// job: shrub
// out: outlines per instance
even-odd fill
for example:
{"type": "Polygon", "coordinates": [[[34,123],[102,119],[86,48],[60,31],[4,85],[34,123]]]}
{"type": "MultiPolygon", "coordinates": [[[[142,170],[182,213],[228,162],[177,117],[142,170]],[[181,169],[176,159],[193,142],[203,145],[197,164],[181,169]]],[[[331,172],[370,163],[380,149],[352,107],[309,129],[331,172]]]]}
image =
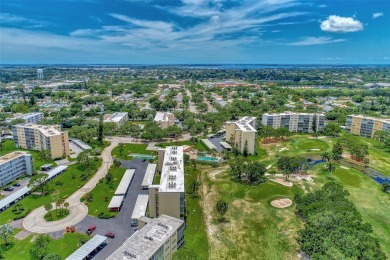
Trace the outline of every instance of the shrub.
{"type": "Polygon", "coordinates": [[[60,186],[64,185],[63,184],[63,182],[61,181],[57,181],[56,180],[55,185],[60,186]]]}

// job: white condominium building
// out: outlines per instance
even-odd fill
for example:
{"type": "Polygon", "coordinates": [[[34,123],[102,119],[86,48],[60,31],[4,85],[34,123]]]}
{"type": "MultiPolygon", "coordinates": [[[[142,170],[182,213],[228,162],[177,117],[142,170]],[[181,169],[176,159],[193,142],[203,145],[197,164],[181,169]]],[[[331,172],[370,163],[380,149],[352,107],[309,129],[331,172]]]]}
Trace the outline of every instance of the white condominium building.
{"type": "Polygon", "coordinates": [[[154,121],[158,123],[159,124],[161,128],[165,129],[169,127],[170,126],[174,125],[174,122],[175,118],[173,113],[165,112],[157,112],[155,116],[154,121]]]}
{"type": "Polygon", "coordinates": [[[150,219],[143,216],[140,220],[144,222],[145,225],[141,225],[139,231],[135,233],[122,244],[119,248],[106,258],[108,260],[122,260],[126,259],[143,260],[168,260],[172,259],[172,255],[184,244],[184,234],[185,224],[183,220],[182,220],[165,215],[162,215],[158,218],[150,219]]]}
{"type": "Polygon", "coordinates": [[[256,154],[256,147],[257,129],[256,131],[257,117],[252,117],[247,116],[243,117],[236,121],[230,121],[226,122],[226,141],[233,145],[237,148],[243,153],[245,146],[247,144],[248,154],[256,154]]]}
{"type": "Polygon", "coordinates": [[[21,151],[16,151],[18,152],[13,152],[6,155],[0,157],[0,186],[3,186],[11,182],[21,176],[25,174],[32,175],[33,173],[33,161],[30,153],[21,151]]]}
{"type": "Polygon", "coordinates": [[[15,118],[16,119],[23,119],[25,123],[28,123],[35,124],[42,120],[44,118],[44,114],[41,112],[32,112],[34,113],[30,113],[24,114],[15,118]]]}
{"type": "Polygon", "coordinates": [[[183,150],[183,146],[173,146],[158,150],[158,169],[161,173],[160,185],[149,185],[149,217],[158,217],[163,214],[171,216],[180,219],[184,219],[185,215],[185,202],[184,179],[184,171],[183,150]]]}
{"type": "Polygon", "coordinates": [[[271,126],[274,128],[279,128],[283,127],[287,128],[291,132],[296,132],[313,133],[313,123],[316,124],[315,128],[317,132],[323,132],[325,125],[325,114],[309,113],[303,113],[285,112],[283,113],[267,113],[263,114],[262,119],[262,125],[267,126],[271,126]]]}
{"type": "Polygon", "coordinates": [[[117,124],[118,127],[122,125],[128,121],[128,113],[126,112],[116,112],[116,113],[108,115],[105,116],[104,124],[105,123],[107,123],[111,122],[117,124]]]}
{"type": "Polygon", "coordinates": [[[14,125],[12,128],[15,147],[38,151],[42,150],[46,150],[50,151],[51,158],[53,159],[65,157],[70,155],[69,140],[67,131],[61,131],[61,127],[57,125],[51,126],[46,125],[24,124],[19,125],[14,125]]]}

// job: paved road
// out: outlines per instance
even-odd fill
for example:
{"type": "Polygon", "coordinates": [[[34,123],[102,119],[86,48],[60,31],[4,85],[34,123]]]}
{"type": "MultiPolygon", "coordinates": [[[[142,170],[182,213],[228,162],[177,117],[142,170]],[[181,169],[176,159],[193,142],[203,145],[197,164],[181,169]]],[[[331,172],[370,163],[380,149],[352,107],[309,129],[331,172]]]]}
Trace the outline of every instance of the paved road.
{"type": "Polygon", "coordinates": [[[105,259],[120,246],[124,243],[123,242],[135,232],[134,227],[131,226],[131,218],[132,214],[138,194],[148,194],[148,190],[143,190],[141,186],[144,177],[148,162],[143,162],[139,159],[135,159],[130,161],[121,161],[124,168],[135,168],[135,174],[126,197],[125,198],[124,203],[119,214],[115,218],[109,219],[101,219],[89,216],[85,217],[76,227],[77,232],[85,233],[90,225],[94,225],[97,227],[93,234],[105,235],[108,232],[112,232],[117,236],[113,239],[108,239],[107,245],[93,258],[96,259],[105,259]]]}
{"type": "MultiPolygon", "coordinates": [[[[68,226],[76,225],[78,223],[86,217],[88,212],[88,207],[84,203],[80,202],[80,198],[84,195],[89,192],[95,187],[99,180],[105,176],[107,172],[113,161],[111,156],[111,152],[118,144],[118,142],[112,141],[110,145],[103,150],[102,154],[102,158],[103,162],[101,166],[96,173],[85,185],[70,196],[66,201],[70,204],[69,208],[70,214],[65,218],[61,220],[57,221],[48,222],[44,220],[44,215],[47,213],[43,206],[38,208],[34,210],[24,219],[23,224],[24,228],[30,232],[41,233],[46,233],[58,231],[65,229],[68,226]]],[[[55,207],[54,202],[52,207],[55,207]]]]}

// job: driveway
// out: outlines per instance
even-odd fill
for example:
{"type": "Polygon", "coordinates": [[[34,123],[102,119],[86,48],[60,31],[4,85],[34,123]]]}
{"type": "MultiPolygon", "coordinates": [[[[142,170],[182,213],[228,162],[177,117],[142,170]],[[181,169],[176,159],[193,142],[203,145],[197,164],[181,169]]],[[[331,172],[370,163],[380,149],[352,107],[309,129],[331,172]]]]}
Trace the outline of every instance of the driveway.
{"type": "Polygon", "coordinates": [[[121,160],[122,164],[121,167],[129,169],[131,168],[135,169],[135,173],[122,207],[120,212],[115,218],[109,219],[101,219],[90,216],[85,217],[81,222],[76,225],[76,232],[85,233],[90,225],[95,225],[96,229],[93,234],[105,235],[108,232],[112,232],[117,236],[113,239],[108,239],[107,245],[93,258],[96,259],[105,259],[119,247],[122,245],[125,240],[135,233],[134,227],[131,226],[131,218],[138,194],[148,194],[148,190],[142,190],[142,182],[147,168],[148,162],[143,162],[137,158],[130,161],[121,160]]]}
{"type": "MultiPolygon", "coordinates": [[[[102,153],[102,164],[93,177],[81,188],[74,193],[66,200],[70,204],[69,208],[70,214],[63,219],[57,221],[47,222],[44,218],[46,211],[43,206],[40,207],[34,210],[24,218],[23,225],[25,229],[31,232],[38,233],[48,233],[63,230],[68,226],[72,226],[77,224],[87,216],[88,211],[88,207],[84,203],[80,202],[81,197],[92,190],[96,185],[100,179],[104,177],[108,171],[109,168],[112,164],[113,160],[111,156],[111,151],[119,144],[116,142],[112,142],[109,146],[104,149],[102,153]]],[[[54,202],[52,207],[55,208],[54,202]]]]}

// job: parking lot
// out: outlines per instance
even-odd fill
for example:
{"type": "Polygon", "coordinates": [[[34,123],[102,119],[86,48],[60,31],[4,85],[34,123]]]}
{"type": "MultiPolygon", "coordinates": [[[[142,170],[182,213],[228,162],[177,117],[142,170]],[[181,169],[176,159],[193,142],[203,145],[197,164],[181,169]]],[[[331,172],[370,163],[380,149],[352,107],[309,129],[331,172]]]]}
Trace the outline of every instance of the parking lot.
{"type": "Polygon", "coordinates": [[[225,148],[219,143],[224,141],[223,138],[217,137],[213,137],[215,138],[209,138],[208,140],[216,147],[216,151],[219,152],[223,150],[225,148]]]}
{"type": "Polygon", "coordinates": [[[16,182],[20,184],[19,188],[11,185],[10,184],[3,187],[2,186],[1,195],[8,196],[14,193],[24,187],[29,183],[30,177],[26,177],[16,182]],[[6,187],[11,187],[15,190],[11,191],[4,191],[4,188],[8,188],[6,187]]]}
{"type": "Polygon", "coordinates": [[[93,259],[105,259],[120,246],[129,237],[136,231],[134,227],[131,226],[131,217],[138,194],[148,194],[148,190],[142,190],[141,186],[148,163],[148,161],[143,162],[141,159],[135,159],[130,161],[121,160],[122,164],[121,167],[129,169],[131,168],[135,169],[135,174],[126,197],[125,197],[123,205],[119,214],[115,218],[109,219],[101,219],[94,217],[88,216],[81,221],[76,227],[77,232],[83,233],[85,234],[89,226],[93,225],[96,226],[96,230],[92,234],[104,235],[108,232],[111,232],[115,234],[115,239],[107,239],[107,244],[93,259]]]}

